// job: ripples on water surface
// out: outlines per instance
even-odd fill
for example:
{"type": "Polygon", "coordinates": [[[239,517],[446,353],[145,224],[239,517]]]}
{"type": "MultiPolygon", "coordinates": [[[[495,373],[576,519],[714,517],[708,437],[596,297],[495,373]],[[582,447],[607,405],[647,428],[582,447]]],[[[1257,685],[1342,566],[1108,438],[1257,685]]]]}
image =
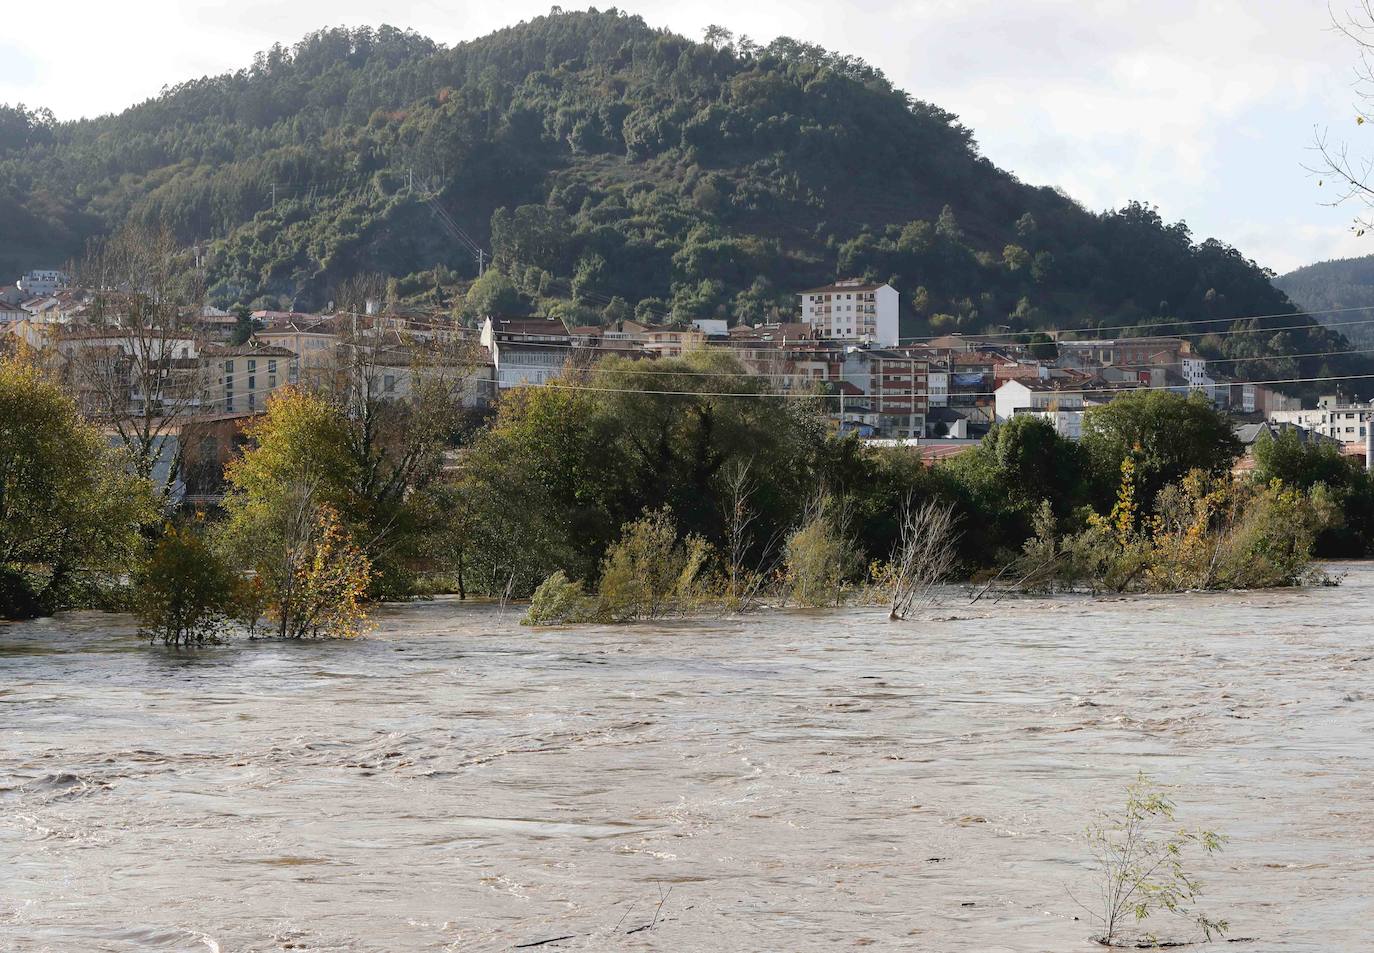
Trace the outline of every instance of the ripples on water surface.
{"type": "Polygon", "coordinates": [[[151,649],[134,639],[127,619],[92,614],[0,627],[0,950],[489,951],[571,934],[542,950],[789,951],[859,947],[943,951],[1091,951],[1067,891],[1092,892],[1079,835],[1095,808],[1115,806],[1138,768],[1177,786],[1182,821],[1230,834],[1230,847],[1206,868],[1208,912],[1231,919],[1236,952],[1367,950],[1374,881],[1374,772],[1369,759],[1374,718],[1374,567],[1356,566],[1340,589],[1103,600],[1016,601],[941,609],[942,620],[890,625],[876,610],[778,614],[738,621],[529,632],[494,608],[439,601],[385,610],[374,638],[355,644],[239,644],[190,653],[151,649]]]}

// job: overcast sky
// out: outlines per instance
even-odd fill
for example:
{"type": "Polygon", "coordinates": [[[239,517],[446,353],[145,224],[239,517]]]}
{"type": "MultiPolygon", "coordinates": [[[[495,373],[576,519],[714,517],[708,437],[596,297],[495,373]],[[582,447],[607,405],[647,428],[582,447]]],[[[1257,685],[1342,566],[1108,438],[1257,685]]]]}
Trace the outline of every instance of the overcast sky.
{"type": "MultiPolygon", "coordinates": [[[[1374,156],[1374,124],[1355,127],[1350,42],[1330,31],[1326,0],[790,0],[629,2],[618,6],[697,39],[707,24],[719,23],[763,42],[782,33],[866,58],[912,94],[956,113],[973,129],[985,155],[1029,183],[1061,186],[1091,209],[1105,209],[1135,198],[1155,204],[1167,219],[1186,219],[1197,238],[1218,236],[1280,273],[1313,260],[1374,253],[1374,233],[1359,240],[1348,229],[1354,210],[1322,207],[1326,194],[1303,169],[1316,126],[1374,156]]],[[[0,42],[0,101],[49,106],[62,119],[113,111],[155,95],[163,85],[246,66],[256,51],[324,26],[392,23],[451,45],[548,10],[548,2],[477,3],[460,0],[121,0],[71,0],[55,5],[27,5],[29,15],[10,18],[0,42]]]]}

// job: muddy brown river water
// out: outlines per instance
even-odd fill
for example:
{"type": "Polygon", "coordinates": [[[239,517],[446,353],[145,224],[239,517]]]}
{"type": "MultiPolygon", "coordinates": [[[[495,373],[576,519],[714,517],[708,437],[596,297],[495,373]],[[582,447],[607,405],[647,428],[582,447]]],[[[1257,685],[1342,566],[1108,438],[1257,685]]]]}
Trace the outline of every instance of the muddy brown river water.
{"type": "Polygon", "coordinates": [[[955,597],[930,620],[890,625],[879,611],[786,612],[736,621],[530,631],[498,608],[441,601],[385,609],[373,636],[357,643],[238,644],[185,653],[139,643],[127,618],[92,614],[0,627],[0,951],[495,951],[565,936],[536,950],[801,951],[861,948],[943,951],[1086,951],[1098,949],[1068,892],[1090,895],[1094,884],[1081,834],[1094,810],[1116,806],[1138,769],[1174,786],[1182,823],[1214,827],[1231,837],[1226,851],[1202,866],[1208,913],[1231,920],[1234,952],[1374,950],[1374,566],[1351,566],[1343,587],[1291,592],[978,603],[955,597]]]}

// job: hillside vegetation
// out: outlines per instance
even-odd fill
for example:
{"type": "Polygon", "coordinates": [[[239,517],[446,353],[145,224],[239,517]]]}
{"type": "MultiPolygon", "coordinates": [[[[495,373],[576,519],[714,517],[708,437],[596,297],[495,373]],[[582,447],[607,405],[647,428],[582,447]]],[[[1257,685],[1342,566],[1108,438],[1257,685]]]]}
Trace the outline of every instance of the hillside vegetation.
{"type": "Polygon", "coordinates": [[[1356,348],[1374,348],[1374,324],[1354,324],[1374,317],[1374,311],[1366,313],[1346,309],[1374,308],[1374,255],[1358,258],[1325,261],[1302,267],[1274,279],[1274,284],[1304,311],[1325,312],[1313,315],[1321,323],[1337,325],[1356,348]]]}
{"type": "Polygon", "coordinates": [[[560,312],[577,322],[632,316],[660,320],[715,316],[755,320],[792,311],[796,289],[852,273],[893,281],[903,293],[903,333],[1125,325],[1159,331],[1180,330],[1174,321],[1215,319],[1200,347],[1238,378],[1299,377],[1365,368],[1348,357],[1254,358],[1341,350],[1345,341],[1298,318],[1264,269],[1217,240],[1195,242],[1184,223],[1166,223],[1146,204],[1093,214],[1053,188],[1027,186],[979,155],[972,133],[947,112],[903,92],[863,61],[781,37],[764,47],[715,29],[708,44],[651,28],[638,17],[595,11],[551,14],[451,48],[397,28],[321,30],[289,48],[276,46],[236,73],[185,82],[118,115],[61,124],[45,113],[6,108],[0,121],[0,275],[76,256],[87,239],[129,221],[169,224],[182,240],[209,242],[207,284],[216,303],[303,308],[327,307],[347,278],[362,271],[391,275],[395,297],[448,308],[478,268],[472,245],[493,256],[500,273],[479,290],[508,307],[560,312]],[[1231,318],[1280,314],[1232,328],[1231,318]]]}

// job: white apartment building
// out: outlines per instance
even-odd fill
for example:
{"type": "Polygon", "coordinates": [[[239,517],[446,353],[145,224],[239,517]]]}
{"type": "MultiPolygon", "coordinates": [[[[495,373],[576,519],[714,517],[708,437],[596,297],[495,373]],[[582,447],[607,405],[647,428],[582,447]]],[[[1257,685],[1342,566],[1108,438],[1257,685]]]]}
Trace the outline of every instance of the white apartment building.
{"type": "Polygon", "coordinates": [[[32,270],[17,280],[16,286],[31,297],[48,296],[52,295],[66,286],[69,278],[62,272],[57,270],[32,270]]]}
{"type": "Polygon", "coordinates": [[[810,289],[799,294],[801,309],[801,323],[817,331],[821,337],[833,340],[867,342],[886,347],[896,346],[899,342],[898,319],[899,293],[889,285],[872,283],[857,279],[845,279],[823,287],[810,289]]]}
{"type": "Polygon", "coordinates": [[[1287,409],[1270,411],[1267,416],[1271,422],[1293,424],[1323,436],[1349,443],[1364,440],[1371,420],[1374,416],[1374,404],[1356,404],[1342,403],[1333,397],[1321,397],[1318,408],[1297,410],[1287,409]]]}
{"type": "Polygon", "coordinates": [[[1082,411],[1086,405],[1082,391],[1071,390],[1072,384],[1062,381],[1031,378],[1018,380],[1007,380],[995,390],[995,419],[999,422],[1005,422],[1017,414],[1029,411],[1040,412],[1061,412],[1082,411]]]}
{"type": "Polygon", "coordinates": [[[561,375],[568,360],[573,355],[573,340],[560,321],[536,318],[520,319],[505,319],[486,317],[481,330],[480,342],[486,349],[493,367],[497,387],[501,390],[528,385],[540,386],[561,375]]]}
{"type": "Polygon", "coordinates": [[[1217,381],[1207,373],[1207,361],[1203,358],[1186,354],[1181,357],[1181,376],[1186,380],[1189,391],[1203,391],[1209,398],[1216,400],[1217,381]]]}
{"type": "Polygon", "coordinates": [[[928,373],[929,403],[931,407],[947,407],[949,402],[949,393],[950,375],[947,369],[936,370],[932,369],[928,373]]]}

